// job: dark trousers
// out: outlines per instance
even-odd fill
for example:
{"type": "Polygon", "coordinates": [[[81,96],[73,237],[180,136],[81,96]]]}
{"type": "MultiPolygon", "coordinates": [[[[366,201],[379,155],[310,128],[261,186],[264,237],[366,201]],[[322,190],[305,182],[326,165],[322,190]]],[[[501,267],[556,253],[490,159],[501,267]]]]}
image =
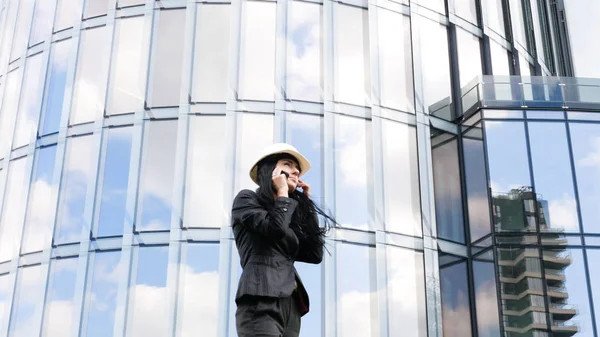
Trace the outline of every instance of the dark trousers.
{"type": "Polygon", "coordinates": [[[299,306],[295,294],[285,298],[266,297],[250,296],[246,295],[238,301],[236,313],[236,329],[239,337],[298,337],[300,332],[301,320],[301,316],[299,306]]]}

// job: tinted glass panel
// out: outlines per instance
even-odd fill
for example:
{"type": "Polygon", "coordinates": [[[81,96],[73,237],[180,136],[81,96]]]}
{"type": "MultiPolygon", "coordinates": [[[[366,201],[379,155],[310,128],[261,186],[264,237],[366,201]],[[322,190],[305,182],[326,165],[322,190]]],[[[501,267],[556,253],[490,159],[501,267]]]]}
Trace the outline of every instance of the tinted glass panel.
{"type": "Polygon", "coordinates": [[[73,324],[73,310],[76,288],[76,284],[78,261],[77,257],[67,259],[58,259],[50,261],[50,275],[44,313],[42,332],[44,336],[53,337],[61,337],[69,335],[73,324]]]}
{"type": "Polygon", "coordinates": [[[146,60],[144,48],[150,36],[144,30],[144,17],[134,17],[132,18],[117,19],[115,26],[115,33],[112,56],[111,72],[109,82],[107,102],[107,114],[110,115],[136,111],[143,108],[146,77],[146,60]]]}
{"type": "Polygon", "coordinates": [[[334,31],[333,33],[334,47],[335,98],[336,101],[361,105],[365,105],[369,100],[371,90],[369,48],[368,13],[366,9],[334,3],[334,31]]]}
{"type": "Polygon", "coordinates": [[[106,15],[108,8],[108,0],[88,0],[85,5],[84,14],[84,18],[96,17],[97,16],[106,15]]]}
{"type": "Polygon", "coordinates": [[[388,322],[389,336],[398,336],[407,335],[419,337],[427,337],[427,327],[425,297],[423,254],[406,249],[390,246],[386,247],[387,255],[387,282],[386,286],[388,302],[388,322]]]}
{"type": "Polygon", "coordinates": [[[571,167],[564,123],[539,123],[529,123],[529,132],[535,185],[536,191],[541,197],[539,201],[543,210],[543,214],[546,225],[540,224],[540,231],[556,231],[579,232],[579,226],[577,208],[577,203],[575,199],[571,167]]]}
{"type": "Polygon", "coordinates": [[[197,335],[199,331],[204,336],[217,336],[218,311],[219,303],[219,276],[218,272],[219,260],[219,249],[218,245],[212,244],[195,244],[189,243],[182,247],[183,250],[182,261],[180,265],[180,283],[179,288],[180,308],[178,314],[180,321],[179,329],[182,336],[192,336],[197,335]]]}
{"type": "Polygon", "coordinates": [[[99,215],[97,226],[97,236],[101,236],[122,235],[124,222],[127,216],[126,211],[126,205],[129,174],[130,158],[132,142],[132,127],[108,129],[105,134],[106,140],[104,166],[102,169],[99,184],[101,192],[97,200],[100,204],[98,208],[99,215]]]}
{"type": "Polygon", "coordinates": [[[29,45],[32,46],[44,41],[47,35],[48,37],[52,27],[52,22],[54,15],[54,3],[51,1],[36,1],[35,6],[33,21],[30,34],[29,41],[29,45]]]}
{"type": "Polygon", "coordinates": [[[10,289],[10,280],[11,276],[8,274],[0,275],[0,325],[3,326],[8,320],[9,311],[10,305],[10,301],[12,293],[12,289],[10,289]]]}
{"type": "Polygon", "coordinates": [[[40,110],[41,98],[43,91],[43,83],[40,79],[45,77],[43,71],[45,66],[44,62],[47,60],[45,55],[41,53],[27,59],[25,71],[25,77],[21,91],[21,100],[17,118],[15,133],[13,143],[13,148],[17,148],[24,145],[28,144],[37,130],[38,121],[40,110]]]}
{"type": "Polygon", "coordinates": [[[47,247],[50,243],[56,204],[56,187],[53,182],[56,151],[56,145],[44,148],[38,149],[36,155],[35,170],[30,188],[28,205],[22,244],[21,249],[21,253],[40,251],[47,247]]]}
{"type": "Polygon", "coordinates": [[[167,336],[167,290],[166,286],[167,278],[168,252],[168,247],[138,247],[135,251],[135,258],[137,258],[137,270],[132,270],[132,277],[130,289],[129,310],[129,318],[131,322],[128,329],[129,334],[135,336],[167,336]]]}
{"type": "Polygon", "coordinates": [[[24,336],[33,336],[39,325],[41,320],[41,310],[37,310],[43,305],[43,298],[46,275],[41,265],[19,268],[17,275],[16,285],[12,309],[8,334],[9,337],[24,336]]]}
{"type": "Polygon", "coordinates": [[[76,77],[74,87],[70,124],[78,124],[93,121],[103,116],[105,97],[106,79],[109,59],[108,54],[110,32],[107,26],[82,31],[78,56],[76,77]]]}
{"type": "Polygon", "coordinates": [[[416,236],[422,236],[421,222],[420,199],[416,134],[416,128],[400,123],[382,120],[382,129],[383,158],[385,214],[385,230],[416,236]]]}
{"type": "Polygon", "coordinates": [[[43,124],[40,128],[42,129],[41,135],[58,132],[62,111],[69,56],[71,45],[71,39],[53,43],[48,70],[50,73],[46,84],[47,85],[44,118],[43,124]]]}
{"type": "Polygon", "coordinates": [[[486,25],[496,32],[502,36],[506,36],[505,32],[504,13],[502,6],[502,0],[487,0],[482,2],[482,6],[486,6],[484,11],[487,13],[486,18],[486,25]]]}
{"type": "MultiPolygon", "coordinates": [[[[416,15],[413,19],[413,23],[417,25],[420,33],[419,37],[421,62],[423,94],[417,91],[416,95],[417,102],[422,102],[425,112],[428,112],[431,105],[444,99],[449,99],[451,94],[450,87],[450,69],[448,55],[448,39],[447,30],[445,26],[416,15]]],[[[415,62],[419,61],[415,59],[415,62]]]]}
{"type": "Polygon", "coordinates": [[[230,27],[231,7],[229,4],[225,5],[220,5],[198,4],[196,11],[196,32],[194,48],[194,53],[192,97],[192,101],[197,102],[225,102],[226,100],[229,86],[228,77],[223,75],[228,73],[229,57],[229,45],[230,27]]]}
{"type": "Polygon", "coordinates": [[[322,136],[322,117],[318,116],[297,114],[288,114],[286,117],[288,142],[298,149],[311,163],[311,169],[306,174],[302,176],[302,180],[311,186],[311,198],[319,205],[323,205],[323,198],[322,177],[323,179],[322,152],[323,143],[322,136]]]}
{"type": "Polygon", "coordinates": [[[240,189],[249,189],[253,190],[257,187],[255,183],[250,180],[248,173],[263,148],[273,143],[273,131],[274,123],[272,115],[243,114],[238,116],[238,125],[243,125],[241,133],[241,152],[237,175],[240,182],[240,189]]]}
{"type": "Polygon", "coordinates": [[[286,93],[288,97],[309,101],[322,101],[322,66],[321,59],[322,29],[321,25],[322,19],[322,12],[321,5],[305,2],[301,2],[294,1],[288,3],[289,13],[288,12],[287,52],[286,93]]]}
{"type": "Polygon", "coordinates": [[[414,106],[413,102],[414,98],[412,70],[412,51],[410,31],[410,18],[401,14],[382,9],[377,9],[379,44],[379,70],[381,97],[381,105],[405,111],[414,112],[414,106]]]}
{"type": "Polygon", "coordinates": [[[442,308],[443,328],[443,335],[446,337],[463,337],[472,335],[471,326],[469,295],[467,275],[467,268],[466,261],[446,268],[440,267],[440,279],[442,308]]]}
{"type": "Polygon", "coordinates": [[[28,158],[26,157],[20,159],[11,161],[9,164],[7,181],[5,187],[5,195],[3,209],[0,220],[0,262],[11,260],[18,255],[17,249],[21,238],[21,233],[24,217],[28,185],[29,172],[27,170],[27,164],[28,158]]]}
{"type": "Polygon", "coordinates": [[[158,31],[155,33],[156,39],[153,43],[153,54],[151,58],[151,70],[153,73],[151,80],[150,102],[152,107],[163,106],[175,106],[179,104],[182,70],[184,40],[186,19],[185,10],[162,10],[157,13],[158,20],[154,27],[158,31]]]}
{"type": "Polygon", "coordinates": [[[145,125],[138,197],[138,214],[136,224],[137,230],[165,230],[169,228],[171,219],[173,183],[174,183],[177,124],[176,120],[148,122],[145,125]]]}
{"type": "Polygon", "coordinates": [[[229,176],[226,172],[225,165],[227,152],[226,147],[226,118],[222,116],[204,116],[200,117],[191,117],[188,142],[187,173],[184,219],[184,226],[195,227],[219,227],[224,226],[229,213],[229,207],[225,205],[223,192],[226,188],[225,183],[229,176]]]}
{"type": "Polygon", "coordinates": [[[468,204],[468,216],[472,241],[482,237],[490,231],[489,207],[488,202],[487,182],[483,146],[483,142],[479,139],[468,139],[463,139],[464,161],[467,192],[468,204]]]}
{"type": "Polygon", "coordinates": [[[74,242],[80,241],[81,235],[81,231],[84,226],[89,229],[85,216],[85,208],[88,183],[94,171],[94,168],[97,158],[90,149],[94,149],[94,136],[85,136],[67,139],[65,161],[62,176],[61,188],[54,240],[55,244],[74,242]]]}
{"type": "Polygon", "coordinates": [[[14,60],[20,57],[26,46],[28,41],[29,28],[31,24],[33,7],[34,1],[19,1],[18,15],[14,34],[12,43],[12,47],[10,61],[14,60]]]}
{"type": "Polygon", "coordinates": [[[510,76],[509,57],[508,51],[504,47],[490,39],[490,48],[492,63],[492,67],[493,75],[497,75],[510,76]]]}
{"type": "Polygon", "coordinates": [[[446,13],[444,0],[416,0],[415,2],[422,6],[436,11],[439,13],[445,14],[446,13]]]}
{"type": "Polygon", "coordinates": [[[455,14],[472,23],[477,25],[477,10],[475,0],[459,0],[454,2],[455,10],[455,14]]]}
{"type": "Polygon", "coordinates": [[[584,1],[569,1],[568,5],[565,9],[566,13],[566,23],[569,33],[570,48],[575,76],[579,77],[600,78],[600,67],[597,67],[597,60],[600,59],[600,46],[596,44],[589,44],[589,32],[596,32],[600,31],[600,20],[596,19],[600,10],[600,2],[592,0],[584,1]]]}
{"type": "Polygon", "coordinates": [[[511,21],[513,26],[513,30],[514,38],[517,42],[527,49],[526,35],[525,28],[523,13],[523,3],[519,0],[510,0],[509,3],[511,15],[511,21]]]}
{"type": "Polygon", "coordinates": [[[342,336],[378,336],[377,329],[377,296],[373,296],[375,289],[375,280],[370,277],[375,261],[375,249],[372,247],[338,243],[336,248],[337,260],[336,258],[337,278],[337,327],[338,333],[342,336]]]}
{"type": "Polygon", "coordinates": [[[371,161],[372,157],[371,122],[363,119],[335,114],[334,119],[335,128],[334,151],[335,170],[336,220],[343,225],[367,230],[372,222],[372,186],[371,161]]]}
{"type": "MultiPolygon", "coordinates": [[[[587,256],[589,275],[591,281],[590,286],[591,294],[593,302],[594,308],[600,307],[600,282],[596,281],[600,279],[600,249],[588,249],[586,252],[587,256]]],[[[595,317],[596,327],[600,322],[600,312],[596,309],[595,310],[595,317]]],[[[0,284],[2,281],[2,277],[0,277],[0,284]]]]}
{"type": "Polygon", "coordinates": [[[88,337],[106,337],[113,336],[114,321],[117,308],[116,300],[118,292],[118,284],[120,279],[124,277],[127,266],[119,263],[121,254],[120,250],[119,251],[103,252],[91,253],[88,265],[88,272],[85,296],[84,301],[84,313],[82,319],[82,330],[86,332],[88,337]]]}
{"type": "Polygon", "coordinates": [[[480,337],[500,337],[500,332],[498,310],[498,304],[497,293],[494,269],[494,264],[486,262],[473,261],[473,266],[475,293],[475,298],[477,314],[477,328],[480,337]]]}
{"type": "Polygon", "coordinates": [[[457,27],[456,32],[459,61],[460,81],[461,89],[465,86],[477,76],[482,74],[480,42],[479,37],[457,27]]]}
{"type": "Polygon", "coordinates": [[[532,193],[532,185],[530,179],[525,128],[523,122],[493,122],[485,121],[488,161],[492,194],[494,226],[496,231],[517,231],[530,230],[535,231],[535,204],[537,199],[532,193]]]}
{"type": "Polygon", "coordinates": [[[69,28],[73,26],[75,22],[79,20],[80,11],[80,7],[81,1],[77,0],[58,0],[56,10],[54,25],[54,32],[60,31],[69,28]]]}
{"type": "Polygon", "coordinates": [[[582,124],[570,123],[570,130],[574,161],[578,185],[577,184],[582,217],[584,232],[596,233],[600,233],[600,226],[597,221],[600,217],[600,185],[600,129],[597,124],[582,124]]]}
{"type": "Polygon", "coordinates": [[[432,148],[435,199],[436,219],[438,231],[438,235],[442,238],[458,242],[465,243],[465,238],[464,223],[462,207],[461,176],[460,178],[458,150],[456,138],[451,141],[432,148]]]}
{"type": "Polygon", "coordinates": [[[245,9],[245,23],[243,32],[244,44],[241,78],[240,87],[242,98],[249,99],[270,101],[274,100],[275,58],[275,44],[276,36],[275,32],[276,24],[276,3],[272,2],[261,2],[247,1],[245,9]]]}
{"type": "Polygon", "coordinates": [[[4,157],[6,151],[10,149],[10,145],[12,141],[13,131],[15,121],[17,112],[22,75],[22,67],[9,73],[6,77],[4,98],[2,104],[2,108],[0,111],[0,157],[4,157]]]}

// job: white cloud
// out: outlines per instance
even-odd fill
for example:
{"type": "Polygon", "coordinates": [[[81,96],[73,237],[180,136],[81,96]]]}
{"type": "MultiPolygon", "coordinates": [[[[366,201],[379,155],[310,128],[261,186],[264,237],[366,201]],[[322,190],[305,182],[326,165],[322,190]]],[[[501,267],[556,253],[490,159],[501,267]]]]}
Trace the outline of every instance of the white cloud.
{"type": "Polygon", "coordinates": [[[592,148],[587,154],[586,156],[582,158],[577,160],[577,165],[580,166],[585,167],[600,168],[600,137],[592,137],[589,141],[590,145],[592,148]]]}
{"type": "Polygon", "coordinates": [[[370,123],[361,119],[340,116],[336,116],[336,133],[335,137],[336,169],[336,174],[340,174],[340,183],[350,188],[364,188],[367,184],[368,163],[367,148],[370,144],[370,129],[370,123]]]}
{"type": "Polygon", "coordinates": [[[577,213],[577,207],[575,199],[568,194],[564,194],[561,199],[553,199],[548,201],[549,208],[548,215],[549,223],[552,228],[558,229],[558,228],[570,231],[577,231],[579,227],[577,213]]]}
{"type": "Polygon", "coordinates": [[[26,205],[26,196],[28,187],[26,169],[27,157],[11,162],[9,166],[4,204],[4,208],[0,220],[0,262],[6,261],[10,260],[17,255],[18,244],[21,240],[21,233],[26,205]]]}
{"type": "Polygon", "coordinates": [[[52,197],[54,188],[43,179],[39,179],[33,183],[30,194],[29,203],[30,207],[28,209],[23,241],[21,251],[26,252],[32,252],[41,250],[50,244],[51,233],[54,213],[54,209],[55,205],[52,201],[52,197]]]}

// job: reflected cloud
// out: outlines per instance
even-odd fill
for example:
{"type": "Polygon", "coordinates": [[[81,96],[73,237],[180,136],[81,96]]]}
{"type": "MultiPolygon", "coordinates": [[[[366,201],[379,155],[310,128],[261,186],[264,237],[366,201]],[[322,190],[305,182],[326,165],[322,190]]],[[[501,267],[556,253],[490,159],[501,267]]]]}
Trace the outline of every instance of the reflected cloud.
{"type": "Polygon", "coordinates": [[[577,213],[577,204],[574,198],[568,194],[565,193],[561,199],[555,199],[549,200],[548,204],[549,204],[548,221],[551,227],[563,229],[569,231],[579,231],[579,225],[577,213]]]}

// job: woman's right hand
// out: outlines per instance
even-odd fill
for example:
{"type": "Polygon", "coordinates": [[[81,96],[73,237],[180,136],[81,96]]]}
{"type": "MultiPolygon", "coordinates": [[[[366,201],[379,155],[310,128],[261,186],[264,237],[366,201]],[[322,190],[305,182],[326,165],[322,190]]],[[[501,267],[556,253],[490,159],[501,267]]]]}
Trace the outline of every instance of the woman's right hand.
{"type": "Polygon", "coordinates": [[[277,197],[288,197],[289,195],[289,189],[287,181],[287,177],[283,174],[281,168],[276,168],[273,172],[272,178],[273,186],[276,191],[277,195],[277,197]]]}

